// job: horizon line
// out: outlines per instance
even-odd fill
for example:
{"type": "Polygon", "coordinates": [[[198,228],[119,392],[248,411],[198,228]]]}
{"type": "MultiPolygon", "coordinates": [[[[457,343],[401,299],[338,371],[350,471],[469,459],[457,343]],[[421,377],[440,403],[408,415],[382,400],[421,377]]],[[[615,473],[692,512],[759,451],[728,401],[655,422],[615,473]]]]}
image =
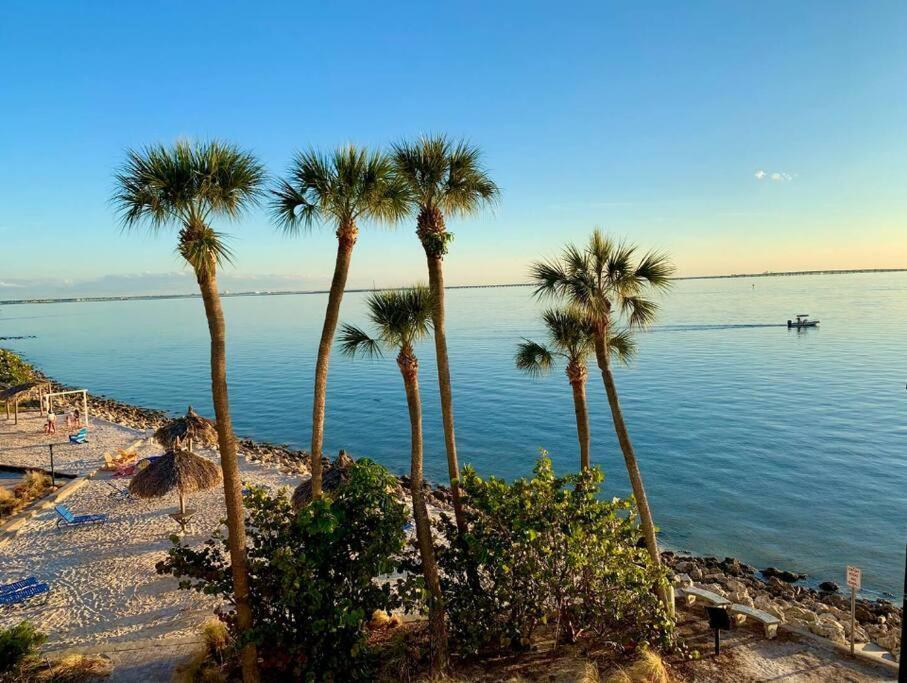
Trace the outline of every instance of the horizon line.
{"type": "MultiPolygon", "coordinates": [[[[102,302],[119,301],[180,299],[201,297],[198,292],[175,294],[153,294],[93,296],[79,297],[38,297],[22,299],[0,300],[1,305],[102,302]]],[[[875,273],[884,273],[907,272],[907,268],[880,268],[876,269],[838,269],[791,271],[766,271],[758,273],[683,276],[669,278],[673,280],[696,280],[775,277],[875,273]]],[[[306,295],[323,294],[330,293],[327,288],[317,290],[253,290],[238,292],[223,291],[219,293],[223,298],[232,297],[306,295]]],[[[463,289],[532,287],[532,283],[524,283],[501,283],[454,285],[445,286],[445,290],[463,289]]],[[[407,287],[394,287],[374,288],[344,289],[345,293],[359,293],[380,290],[401,290],[407,287]]]]}

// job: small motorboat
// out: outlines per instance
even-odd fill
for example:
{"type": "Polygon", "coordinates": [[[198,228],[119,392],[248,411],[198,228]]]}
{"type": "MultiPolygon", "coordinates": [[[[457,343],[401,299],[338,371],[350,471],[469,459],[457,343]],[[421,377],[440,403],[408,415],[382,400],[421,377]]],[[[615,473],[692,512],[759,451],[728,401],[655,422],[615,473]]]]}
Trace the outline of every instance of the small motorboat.
{"type": "Polygon", "coordinates": [[[796,320],[788,320],[787,325],[788,329],[793,328],[800,328],[815,327],[819,324],[818,320],[808,320],[808,314],[796,314],[796,320]]]}

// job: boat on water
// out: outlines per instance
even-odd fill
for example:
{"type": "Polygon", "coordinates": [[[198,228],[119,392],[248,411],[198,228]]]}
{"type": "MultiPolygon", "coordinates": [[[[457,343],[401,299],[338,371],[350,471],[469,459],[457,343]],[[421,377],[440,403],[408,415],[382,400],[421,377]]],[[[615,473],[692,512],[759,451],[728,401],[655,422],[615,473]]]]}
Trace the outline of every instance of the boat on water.
{"type": "Polygon", "coordinates": [[[787,325],[788,329],[795,328],[802,328],[815,327],[819,324],[818,320],[808,320],[808,314],[796,314],[796,320],[788,320],[787,325]]]}

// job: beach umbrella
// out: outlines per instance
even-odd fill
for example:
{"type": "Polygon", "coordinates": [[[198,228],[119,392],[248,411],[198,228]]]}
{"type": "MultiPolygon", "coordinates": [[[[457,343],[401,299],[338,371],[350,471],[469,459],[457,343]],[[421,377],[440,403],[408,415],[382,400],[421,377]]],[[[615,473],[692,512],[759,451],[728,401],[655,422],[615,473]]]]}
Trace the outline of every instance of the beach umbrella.
{"type": "Polygon", "coordinates": [[[210,489],[219,483],[221,477],[220,468],[212,461],[185,450],[170,450],[134,475],[129,485],[129,492],[141,498],[153,498],[162,497],[175,490],[179,493],[180,514],[185,514],[184,495],[197,491],[210,489]]]}
{"type": "MultiPolygon", "coordinates": [[[[325,471],[322,478],[322,491],[326,493],[335,490],[349,480],[349,470],[354,463],[353,459],[341,450],[336,460],[325,471]]],[[[304,481],[294,490],[291,500],[292,507],[297,510],[308,504],[312,499],[312,486],[311,477],[304,481]]]]}
{"type": "Polygon", "coordinates": [[[180,417],[169,422],[157,430],[154,435],[155,440],[168,450],[176,450],[183,449],[191,451],[194,444],[201,444],[208,447],[217,447],[218,439],[215,422],[197,414],[190,405],[185,416],[180,417]]]}

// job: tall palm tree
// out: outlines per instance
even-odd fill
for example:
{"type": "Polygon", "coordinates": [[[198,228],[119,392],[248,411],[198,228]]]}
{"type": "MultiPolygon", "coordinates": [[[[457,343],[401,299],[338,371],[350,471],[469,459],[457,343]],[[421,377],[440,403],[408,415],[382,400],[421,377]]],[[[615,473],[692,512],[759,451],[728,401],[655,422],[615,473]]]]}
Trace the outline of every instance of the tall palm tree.
{"type": "MultiPolygon", "coordinates": [[[[557,356],[567,361],[565,371],[572,389],[580,450],[581,469],[587,469],[590,465],[590,431],[586,397],[587,359],[594,351],[594,338],[592,324],[582,313],[570,308],[546,310],[542,316],[548,335],[550,347],[527,339],[518,345],[515,360],[516,366],[531,376],[537,376],[549,372],[557,356]]],[[[636,350],[636,344],[627,330],[610,332],[607,346],[609,353],[620,362],[628,363],[636,350]]]]}
{"type": "Polygon", "coordinates": [[[463,216],[475,213],[484,205],[494,202],[499,197],[499,189],[480,165],[480,150],[464,141],[454,142],[443,136],[420,137],[415,143],[400,143],[393,146],[393,156],[398,174],[407,182],[418,210],[417,233],[427,258],[430,290],[434,301],[432,316],[445,443],[456,523],[461,532],[466,530],[459,485],[459,469],[455,437],[453,404],[445,326],[443,259],[454,235],[446,230],[445,215],[463,216]]]}
{"type": "MultiPolygon", "coordinates": [[[[665,254],[651,251],[637,258],[638,247],[610,239],[595,229],[586,246],[581,248],[571,244],[565,247],[559,258],[533,264],[531,271],[536,297],[558,296],[584,314],[592,326],[596,361],[601,373],[616,433],[623,455],[639,513],[642,530],[648,551],[654,564],[661,565],[654,524],[637,459],[624,419],[610,363],[608,348],[609,331],[617,318],[624,317],[629,328],[644,328],[653,321],[658,308],[656,303],[645,296],[651,292],[668,289],[674,268],[665,254]]],[[[661,594],[667,610],[673,614],[673,605],[666,587],[662,587],[661,594]]]]}
{"type": "Polygon", "coordinates": [[[386,155],[346,145],[326,155],[313,150],[299,153],[292,164],[288,179],[282,181],[274,191],[271,206],[275,220],[288,234],[311,229],[318,224],[328,223],[335,226],[338,245],[336,260],[316,362],[312,418],[311,461],[312,497],[320,497],[322,489],[322,453],[328,369],[331,347],[338,323],[340,306],[346,284],[353,248],[357,239],[359,220],[377,220],[392,223],[405,216],[409,206],[408,188],[395,174],[392,162],[386,155]]]}
{"type": "Polygon", "coordinates": [[[398,351],[396,360],[402,376],[408,404],[411,432],[411,466],[410,483],[416,532],[424,576],[429,594],[429,618],[431,630],[432,669],[435,674],[447,667],[447,637],[444,609],[430,523],[423,489],[423,443],[421,405],[418,377],[418,362],[413,346],[431,332],[432,297],[429,288],[417,286],[410,289],[371,293],[366,302],[370,318],[377,330],[377,335],[373,338],[360,328],[344,324],[339,336],[342,352],[352,358],[358,354],[375,357],[381,354],[382,348],[398,351]]]}
{"type": "MultiPolygon", "coordinates": [[[[210,227],[213,217],[235,218],[247,207],[258,202],[265,176],[263,168],[253,155],[229,144],[212,141],[204,143],[178,142],[171,147],[160,145],[128,151],[125,164],[116,175],[116,189],[113,199],[124,227],[129,229],[144,225],[156,232],[172,225],[179,229],[177,252],[194,270],[204,306],[211,342],[211,383],[224,487],[238,631],[245,632],[252,626],[252,617],[249,604],[245,529],[240,479],[229,405],[226,375],[225,324],[216,278],[218,268],[232,257],[223,235],[210,227]]],[[[251,643],[242,648],[243,681],[258,681],[255,646],[251,643]]]]}

